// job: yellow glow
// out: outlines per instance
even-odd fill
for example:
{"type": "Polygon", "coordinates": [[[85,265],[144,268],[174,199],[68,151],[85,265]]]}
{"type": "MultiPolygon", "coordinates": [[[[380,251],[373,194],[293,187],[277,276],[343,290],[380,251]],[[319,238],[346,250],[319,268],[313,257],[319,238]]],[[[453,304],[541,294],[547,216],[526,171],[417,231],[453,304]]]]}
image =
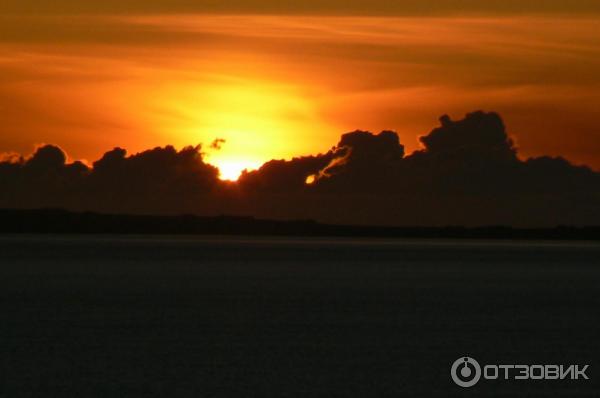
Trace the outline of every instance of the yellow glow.
{"type": "Polygon", "coordinates": [[[154,130],[155,134],[164,137],[160,141],[172,143],[179,147],[201,142],[205,161],[220,169],[220,178],[224,180],[236,180],[244,169],[252,170],[272,159],[289,159],[300,154],[309,154],[315,151],[314,147],[323,131],[330,131],[335,134],[336,129],[329,126],[323,121],[315,103],[309,96],[296,86],[258,77],[239,77],[233,72],[213,79],[217,81],[188,84],[183,81],[175,80],[165,83],[160,89],[161,96],[143,95],[148,108],[162,110],[149,114],[148,128],[154,130]],[[214,148],[209,145],[216,139],[225,140],[219,148],[214,148]]]}

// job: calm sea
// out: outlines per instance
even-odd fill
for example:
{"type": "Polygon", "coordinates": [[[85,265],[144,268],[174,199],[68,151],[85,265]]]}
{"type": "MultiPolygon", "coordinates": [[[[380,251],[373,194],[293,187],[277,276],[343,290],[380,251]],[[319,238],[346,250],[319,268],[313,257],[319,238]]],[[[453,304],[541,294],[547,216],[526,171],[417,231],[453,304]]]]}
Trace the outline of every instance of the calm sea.
{"type": "Polygon", "coordinates": [[[404,397],[449,396],[600,396],[600,243],[526,242],[254,238],[232,237],[104,236],[0,236],[0,397],[404,397]],[[469,355],[483,364],[589,364],[588,380],[542,381],[486,380],[467,390],[452,383],[449,366],[459,357],[469,355]]]}

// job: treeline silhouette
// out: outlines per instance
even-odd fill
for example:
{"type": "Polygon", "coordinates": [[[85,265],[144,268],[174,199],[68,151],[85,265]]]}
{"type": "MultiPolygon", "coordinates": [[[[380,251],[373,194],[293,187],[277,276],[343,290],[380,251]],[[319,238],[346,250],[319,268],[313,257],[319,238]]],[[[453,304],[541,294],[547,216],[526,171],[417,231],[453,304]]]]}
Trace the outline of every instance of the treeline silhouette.
{"type": "Polygon", "coordinates": [[[61,209],[0,209],[0,233],[9,234],[98,234],[219,235],[274,236],[317,237],[360,237],[407,238],[489,239],[534,240],[600,240],[600,226],[579,227],[563,226],[552,228],[514,228],[506,226],[465,227],[461,226],[431,227],[401,227],[354,225],[339,225],[319,223],[313,220],[300,220],[280,221],[237,216],[217,216],[211,217],[191,215],[164,216],[150,215],[106,214],[91,212],[74,212],[61,209]]]}

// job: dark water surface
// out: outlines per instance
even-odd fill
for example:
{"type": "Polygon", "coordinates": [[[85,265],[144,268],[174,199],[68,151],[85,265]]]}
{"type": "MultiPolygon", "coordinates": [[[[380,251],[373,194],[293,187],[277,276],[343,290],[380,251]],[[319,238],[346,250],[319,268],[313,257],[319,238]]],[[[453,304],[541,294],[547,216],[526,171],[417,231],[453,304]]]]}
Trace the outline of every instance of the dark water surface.
{"type": "Polygon", "coordinates": [[[584,243],[539,243],[203,237],[35,236],[0,236],[0,397],[344,397],[497,396],[600,396],[600,245],[584,243]],[[483,364],[590,364],[588,381],[483,381],[469,390],[452,384],[449,366],[462,355],[470,355],[483,364]]]}

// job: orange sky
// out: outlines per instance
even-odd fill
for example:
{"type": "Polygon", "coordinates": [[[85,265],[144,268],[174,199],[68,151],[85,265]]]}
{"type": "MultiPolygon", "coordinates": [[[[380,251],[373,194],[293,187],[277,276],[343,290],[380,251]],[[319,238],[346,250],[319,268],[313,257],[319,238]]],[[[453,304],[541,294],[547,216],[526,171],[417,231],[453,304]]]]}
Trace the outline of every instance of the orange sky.
{"type": "Polygon", "coordinates": [[[112,147],[121,146],[133,152],[159,145],[205,144],[208,159],[234,176],[242,167],[256,167],[266,160],[327,151],[346,130],[397,130],[408,152],[418,148],[417,136],[426,134],[445,112],[457,118],[474,109],[495,110],[502,114],[523,155],[562,155],[578,163],[586,163],[600,170],[600,122],[595,118],[600,105],[600,16],[593,13],[567,15],[559,12],[522,14],[486,13],[475,15],[310,15],[291,13],[285,15],[221,14],[64,13],[37,15],[16,10],[0,14],[0,152],[30,153],[37,143],[56,143],[65,149],[71,157],[93,160],[112,147]],[[227,140],[220,151],[210,149],[208,144],[218,137],[227,140]]]}

